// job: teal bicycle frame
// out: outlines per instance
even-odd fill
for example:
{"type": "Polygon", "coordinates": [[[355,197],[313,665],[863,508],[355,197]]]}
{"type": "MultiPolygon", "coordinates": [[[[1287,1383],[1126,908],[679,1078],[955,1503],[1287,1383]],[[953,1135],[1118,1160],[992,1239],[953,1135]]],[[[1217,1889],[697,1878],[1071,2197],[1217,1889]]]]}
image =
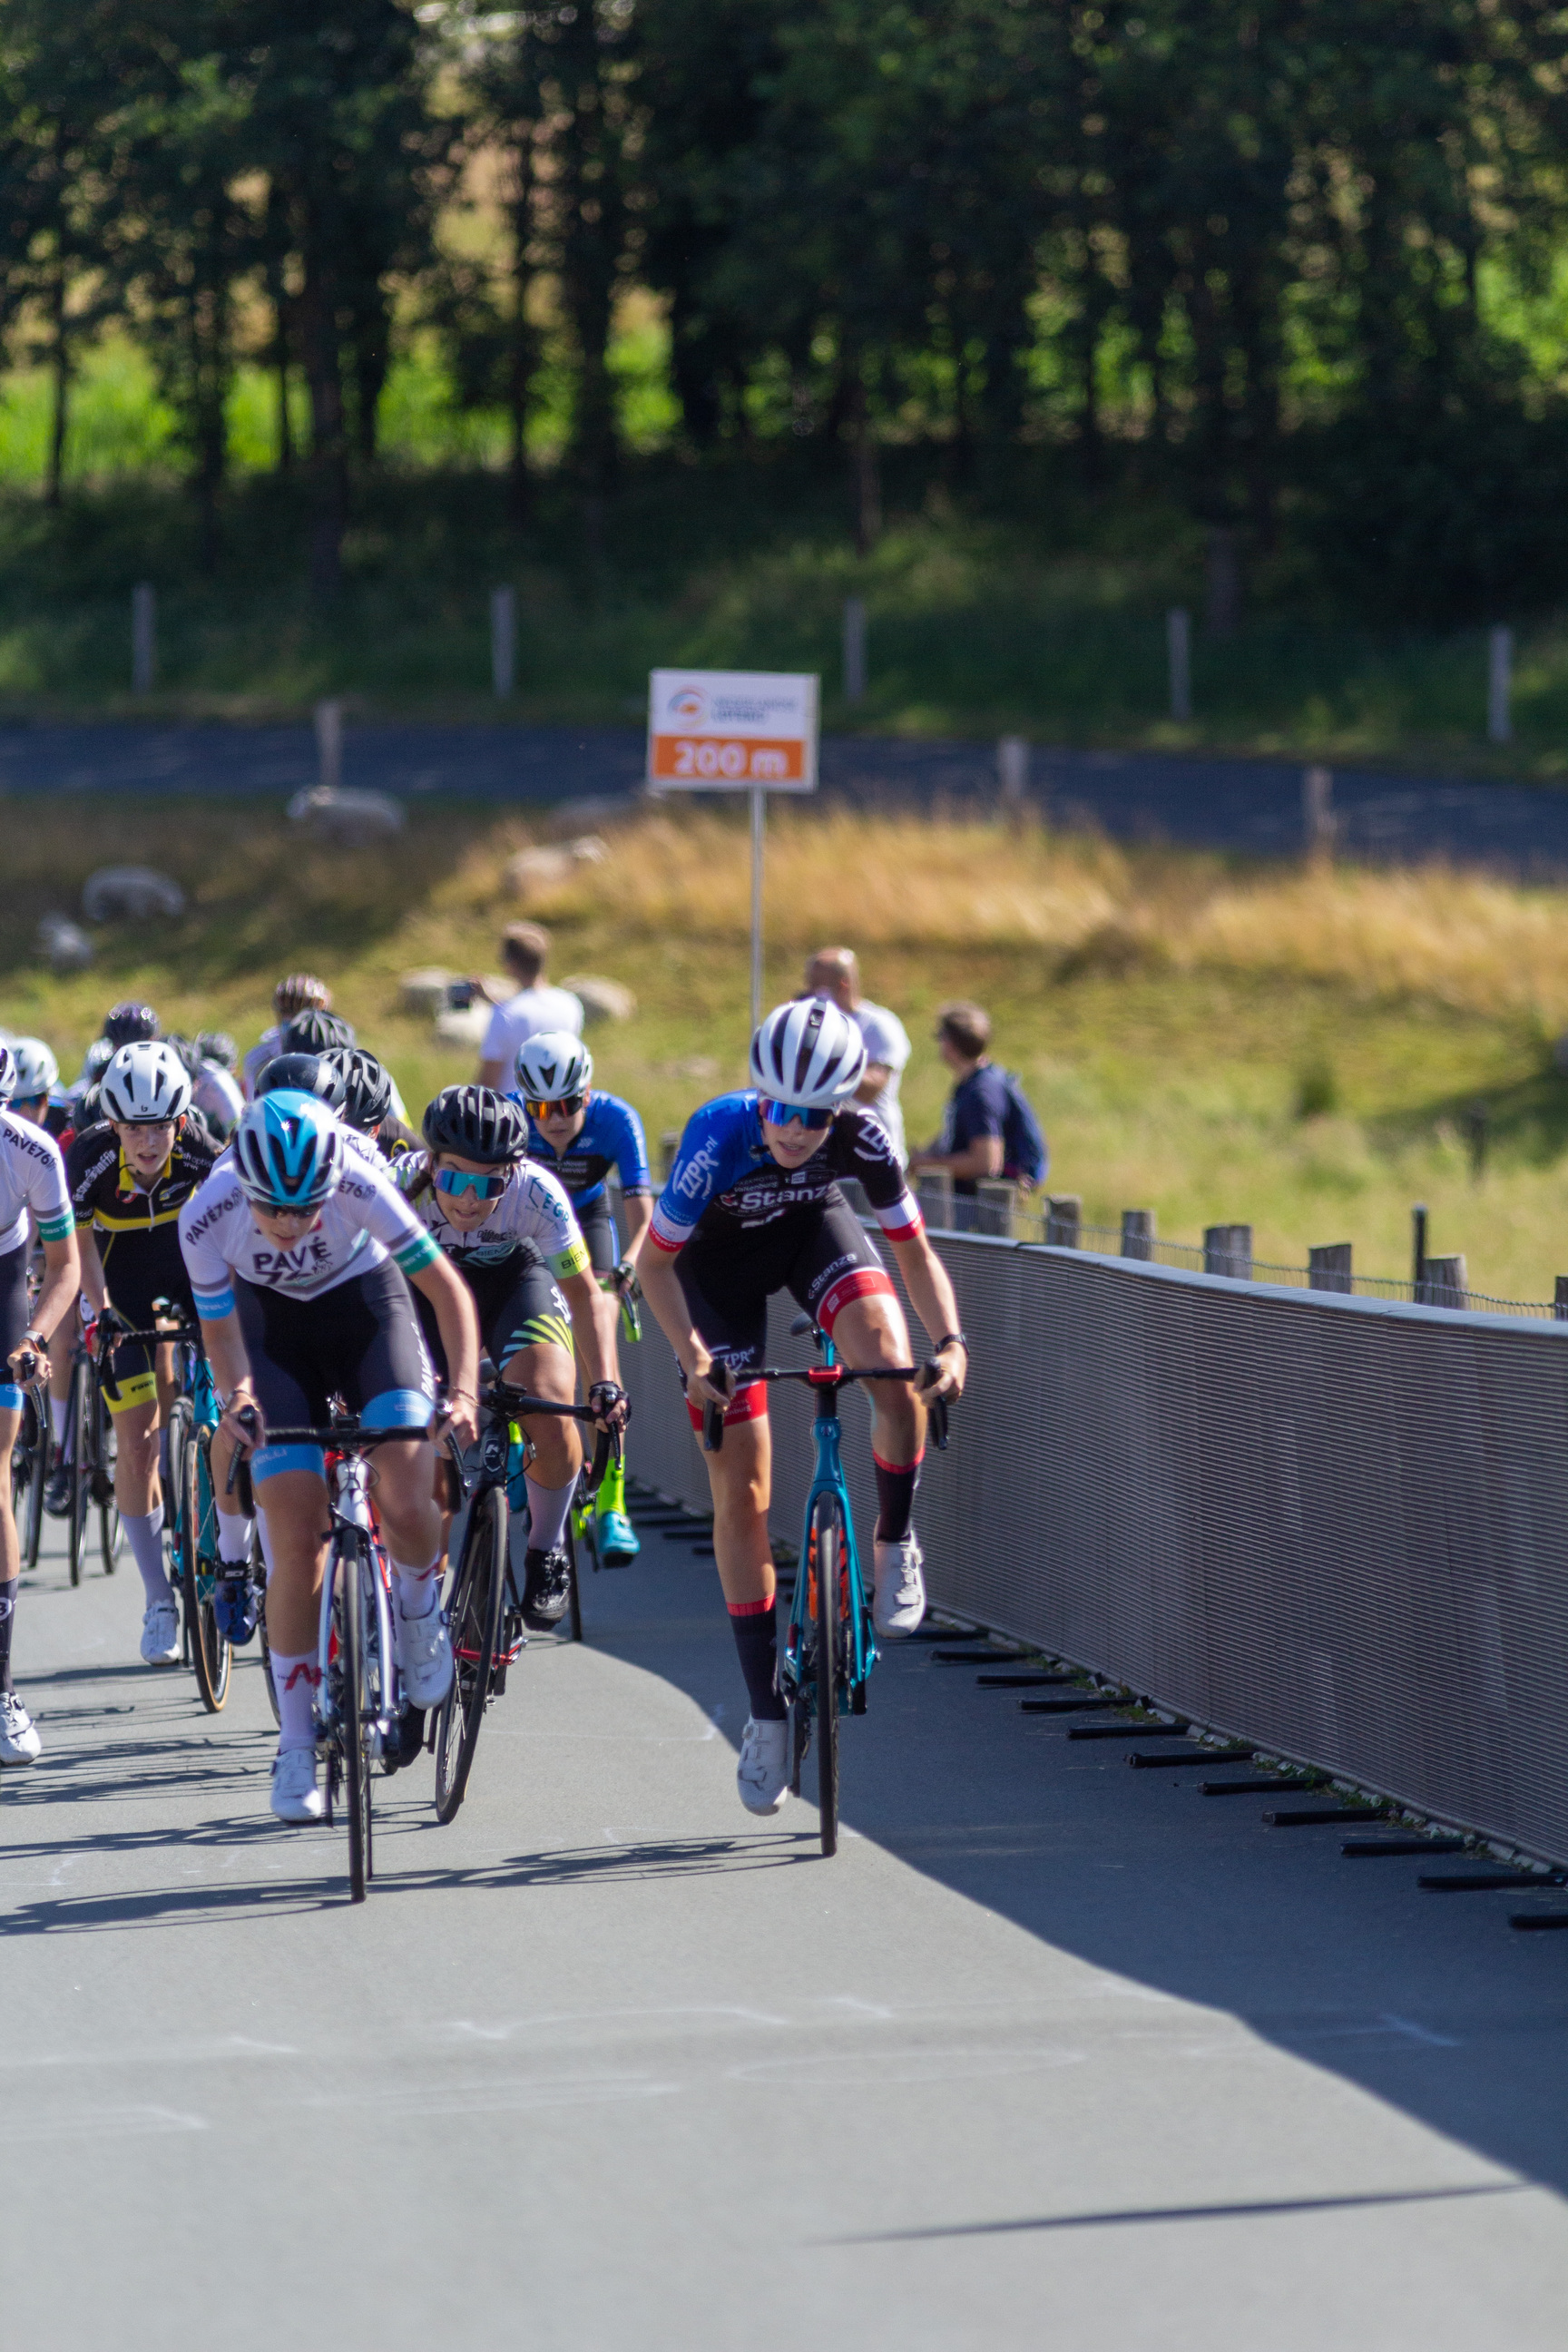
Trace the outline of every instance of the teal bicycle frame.
{"type": "MultiPolygon", "coordinates": [[[[810,1666],[812,1640],[815,1634],[813,1528],[818,1500],[826,1494],[838,1498],[844,1532],[846,1606],[839,1622],[847,1634],[843,1675],[837,1679],[838,1714],[865,1713],[867,1682],[879,1654],[873,1632],[869,1600],[861,1570],[850,1500],[842,1464],[842,1426],[837,1407],[842,1383],[826,1378],[816,1379],[809,1371],[803,1376],[815,1389],[816,1409],[813,1428],[816,1459],[814,1475],[805,1501],[797,1571],[779,1678],[786,1702],[816,1713],[816,1681],[810,1666]]],[[[839,1360],[830,1340],[821,1339],[822,1373],[832,1372],[839,1360]]]]}

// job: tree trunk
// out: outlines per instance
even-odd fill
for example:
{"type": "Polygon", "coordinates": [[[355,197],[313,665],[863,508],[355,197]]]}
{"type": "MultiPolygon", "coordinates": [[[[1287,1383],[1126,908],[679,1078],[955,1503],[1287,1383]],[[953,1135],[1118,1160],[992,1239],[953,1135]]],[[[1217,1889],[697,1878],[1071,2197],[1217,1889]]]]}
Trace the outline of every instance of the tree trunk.
{"type": "Polygon", "coordinates": [[[335,280],[314,236],[307,245],[304,289],[300,307],[303,354],[310,401],[312,506],[310,578],[313,592],[324,600],[335,597],[342,586],[342,541],[347,517],[346,452],[335,280]]]}
{"type": "Polygon", "coordinates": [[[66,285],[63,260],[55,274],[50,293],[50,310],[52,330],[51,373],[52,380],[52,408],[45,500],[50,509],[58,509],[62,500],[64,459],[67,436],[70,365],[66,323],[66,285]]]}
{"type": "Polygon", "coordinates": [[[858,361],[847,362],[845,376],[846,436],[849,446],[855,544],[857,555],[865,557],[876,544],[882,528],[879,451],[868,415],[864,374],[858,361]]]}
{"type": "Polygon", "coordinates": [[[509,505],[513,526],[521,530],[531,518],[532,496],[527,453],[527,434],[535,362],[533,331],[526,312],[531,280],[533,164],[532,130],[531,125],[514,151],[514,186],[511,208],[512,250],[512,315],[507,384],[510,431],[509,505]]]}

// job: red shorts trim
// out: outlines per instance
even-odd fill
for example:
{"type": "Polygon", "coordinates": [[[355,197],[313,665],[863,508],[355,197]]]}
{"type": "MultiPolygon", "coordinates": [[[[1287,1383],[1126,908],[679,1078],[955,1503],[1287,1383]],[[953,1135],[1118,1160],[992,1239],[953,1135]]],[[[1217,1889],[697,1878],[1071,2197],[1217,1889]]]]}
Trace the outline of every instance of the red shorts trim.
{"type": "Polygon", "coordinates": [[[830,1338],[837,1317],[847,1305],[862,1297],[885,1295],[896,1296],[892,1280],[881,1267],[858,1267],[848,1271],[831,1285],[816,1310],[817,1321],[824,1333],[830,1338]]]}
{"type": "Polygon", "coordinates": [[[923,1449],[910,1465],[897,1465],[885,1462],[872,1448],[875,1466],[891,1475],[918,1470],[923,1462],[923,1449]]]}
{"type": "MultiPolygon", "coordinates": [[[[722,1417],[726,1427],[767,1415],[766,1383],[753,1381],[741,1388],[722,1417]]],[[[687,1407],[692,1429],[701,1435],[703,1419],[702,1409],[688,1397],[687,1407]]]]}
{"type": "Polygon", "coordinates": [[[728,1613],[732,1617],[752,1617],[765,1613],[776,1606],[776,1596],[775,1599],[755,1601],[738,1603],[732,1602],[727,1603],[728,1613]]]}

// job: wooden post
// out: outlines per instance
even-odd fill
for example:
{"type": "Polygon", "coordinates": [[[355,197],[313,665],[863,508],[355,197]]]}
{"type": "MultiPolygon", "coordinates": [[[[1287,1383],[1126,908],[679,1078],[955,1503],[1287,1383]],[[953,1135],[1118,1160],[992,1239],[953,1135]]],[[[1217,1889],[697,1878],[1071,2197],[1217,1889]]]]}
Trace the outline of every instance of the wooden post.
{"type": "Polygon", "coordinates": [[[132,588],[132,692],[139,697],[149,694],[153,690],[156,664],[156,593],[153,583],[142,581],[132,588]]]}
{"type": "Polygon", "coordinates": [[[318,779],[320,787],[334,791],[341,785],[342,741],[342,704],[339,698],[324,698],[315,705],[314,722],[318,758],[318,779]]]}
{"type": "Polygon", "coordinates": [[[1441,1257],[1430,1256],[1426,1259],[1424,1278],[1420,1289],[1420,1303],[1457,1310],[1465,1309],[1468,1306],[1468,1277],[1465,1255],[1460,1255],[1441,1257]]]}
{"type": "Polygon", "coordinates": [[[1558,1275],[1555,1279],[1553,1319],[1568,1321],[1568,1276],[1558,1275]]]}
{"type": "Polygon", "coordinates": [[[1184,608],[1173,608],[1167,612],[1166,627],[1170,715],[1174,721],[1188,722],[1192,717],[1190,661],[1190,615],[1184,608]]]}
{"type": "Polygon", "coordinates": [[[1352,1266],[1352,1244],[1344,1243],[1310,1248],[1309,1255],[1309,1287],[1315,1290],[1351,1295],[1353,1289],[1352,1266]]]}
{"type": "Polygon", "coordinates": [[[1080,1196],[1047,1196],[1046,1207],[1046,1240],[1048,1244],[1075,1250],[1080,1246],[1081,1201],[1080,1196]]]}
{"type": "Polygon", "coordinates": [[[667,1180],[673,1169],[680,1140],[680,1130],[666,1130],[661,1132],[659,1141],[660,1176],[667,1180]]]}
{"type": "Polygon", "coordinates": [[[1332,855],[1336,828],[1332,804],[1332,772],[1324,766],[1314,765],[1304,771],[1302,785],[1304,835],[1307,856],[1312,863],[1326,863],[1332,855]]]}
{"type": "Polygon", "coordinates": [[[1488,740],[1496,744],[1507,744],[1512,736],[1510,704],[1513,639],[1510,628],[1493,627],[1489,634],[1489,653],[1488,740]]]}
{"type": "Polygon", "coordinates": [[[846,599],[843,610],[843,672],[845,698],[849,704],[864,700],[868,684],[866,606],[863,600],[856,596],[846,599]]]}
{"type": "Polygon", "coordinates": [[[1121,1216],[1121,1257],[1147,1262],[1152,1259],[1156,1228],[1155,1212],[1144,1210],[1123,1210],[1121,1216]]]}
{"type": "Polygon", "coordinates": [[[1013,1232],[1013,1211],[1018,1197],[1016,1184],[1005,1179],[977,1179],[976,1183],[976,1230],[980,1233],[1011,1238],[1013,1232]]]}
{"type": "Polygon", "coordinates": [[[500,700],[509,699],[513,691],[515,665],[515,593],[509,584],[493,588],[490,598],[490,624],[492,685],[495,698],[500,700]]]}
{"type": "Polygon", "coordinates": [[[1252,1279],[1252,1229],[1249,1224],[1224,1224],[1205,1227],[1204,1236],[1205,1273],[1245,1280],[1252,1279]]]}
{"type": "Polygon", "coordinates": [[[1022,817],[1027,796],[1029,775],[1029,743],[1021,736],[1010,735],[1000,738],[997,744],[997,766],[1003,814],[1016,823],[1022,817]]]}

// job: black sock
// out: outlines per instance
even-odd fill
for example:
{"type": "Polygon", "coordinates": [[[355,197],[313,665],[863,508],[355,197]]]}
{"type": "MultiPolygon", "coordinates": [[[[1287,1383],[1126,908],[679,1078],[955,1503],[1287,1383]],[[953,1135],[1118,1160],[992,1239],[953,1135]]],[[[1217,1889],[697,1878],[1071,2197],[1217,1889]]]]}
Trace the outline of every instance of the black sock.
{"type": "Polygon", "coordinates": [[[778,1689],[775,1600],[764,1602],[729,1603],[731,1622],[742,1674],[747,1685],[751,1715],[756,1721],[780,1721],[788,1714],[778,1689]]]}
{"type": "Polygon", "coordinates": [[[879,1507],[875,1534],[878,1540],[900,1543],[909,1535],[913,1498],[921,1461],[901,1468],[889,1467],[874,1455],[874,1470],[879,1507]]]}
{"type": "Polygon", "coordinates": [[[9,1693],[12,1689],[10,1664],[12,1631],[20,1579],[13,1578],[0,1582],[0,1693],[9,1693]]]}

